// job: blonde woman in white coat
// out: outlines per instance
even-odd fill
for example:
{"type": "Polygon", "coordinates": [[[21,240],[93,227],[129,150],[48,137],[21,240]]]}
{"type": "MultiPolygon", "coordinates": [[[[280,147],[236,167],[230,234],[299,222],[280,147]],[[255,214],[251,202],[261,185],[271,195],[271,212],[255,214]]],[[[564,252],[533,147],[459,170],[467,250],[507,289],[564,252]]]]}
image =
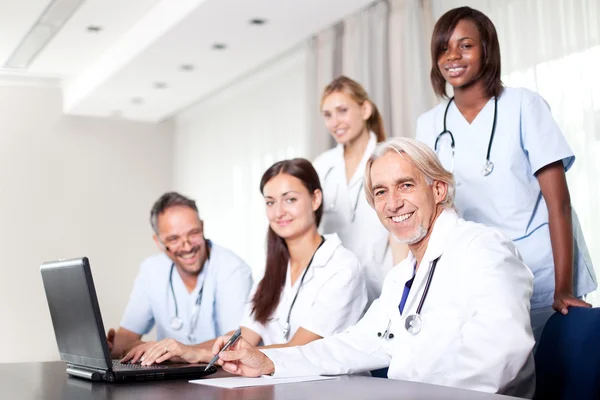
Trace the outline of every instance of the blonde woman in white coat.
{"type": "Polygon", "coordinates": [[[366,163],[378,143],[387,139],[382,118],[376,106],[361,85],[348,77],[340,76],[331,82],[324,90],[321,101],[321,110],[328,130],[337,143],[336,147],[321,154],[313,162],[322,183],[324,199],[324,213],[320,230],[322,234],[337,233],[345,247],[352,251],[359,259],[366,274],[369,304],[380,295],[384,279],[393,266],[404,259],[408,251],[406,246],[391,240],[388,232],[380,223],[376,214],[366,201],[363,183],[366,163]]]}

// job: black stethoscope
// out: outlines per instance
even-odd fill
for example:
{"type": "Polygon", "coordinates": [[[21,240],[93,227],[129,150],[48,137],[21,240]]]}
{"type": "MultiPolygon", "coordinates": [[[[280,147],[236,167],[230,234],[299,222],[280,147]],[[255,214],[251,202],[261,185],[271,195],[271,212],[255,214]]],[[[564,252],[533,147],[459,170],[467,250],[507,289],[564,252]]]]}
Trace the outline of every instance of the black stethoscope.
{"type": "MultiPolygon", "coordinates": [[[[422,295],[415,314],[412,314],[407,317],[405,321],[405,328],[410,334],[415,335],[419,334],[422,328],[422,324],[421,311],[425,300],[427,296],[432,279],[440,256],[432,262],[432,266],[429,272],[423,294],[422,295]]],[[[390,332],[390,328],[392,320],[389,319],[387,326],[384,332],[378,332],[377,335],[379,338],[388,339],[394,339],[394,334],[390,332]]]]}
{"type": "MultiPolygon", "coordinates": [[[[494,97],[494,114],[492,127],[486,156],[486,161],[481,172],[484,177],[490,175],[494,168],[494,164],[490,160],[490,155],[495,133],[497,120],[497,108],[498,102],[496,97],[494,97]]],[[[455,140],[451,131],[447,129],[446,121],[449,108],[455,97],[452,97],[449,101],[445,109],[443,121],[443,130],[436,138],[434,148],[437,154],[438,148],[438,143],[440,139],[444,134],[448,134],[450,138],[450,144],[452,155],[451,172],[453,172],[455,155],[455,140]]]]}
{"type": "MultiPolygon", "coordinates": [[[[174,303],[175,315],[170,321],[170,325],[173,330],[178,331],[183,327],[184,321],[178,314],[178,305],[173,285],[173,273],[175,264],[174,261],[171,265],[169,277],[169,284],[174,303]]],[[[206,277],[204,277],[194,305],[194,310],[190,319],[190,331],[188,335],[188,339],[193,342],[195,338],[193,334],[198,320],[203,293],[203,289],[206,277]]],[[[207,248],[209,249],[206,262],[203,267],[202,273],[205,273],[210,257],[211,242],[207,240],[207,248]]]]}
{"type": "Polygon", "coordinates": [[[323,236],[321,242],[313,254],[306,268],[305,269],[300,281],[298,288],[293,299],[289,310],[287,315],[286,322],[284,326],[283,333],[285,340],[289,340],[290,326],[290,319],[293,308],[295,303],[304,281],[307,272],[311,265],[316,254],[319,249],[325,242],[325,238],[323,236]]]}

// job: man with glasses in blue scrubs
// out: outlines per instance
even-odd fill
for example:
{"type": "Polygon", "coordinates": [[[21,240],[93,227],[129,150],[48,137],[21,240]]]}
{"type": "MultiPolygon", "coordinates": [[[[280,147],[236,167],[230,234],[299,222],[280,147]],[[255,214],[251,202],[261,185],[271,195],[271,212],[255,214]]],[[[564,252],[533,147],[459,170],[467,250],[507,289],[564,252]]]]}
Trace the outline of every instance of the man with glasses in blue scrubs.
{"type": "MultiPolygon", "coordinates": [[[[152,207],[150,220],[154,233],[153,239],[162,253],[148,258],[142,263],[132,291],[128,305],[118,330],[110,329],[107,336],[113,358],[122,357],[132,348],[143,343],[140,338],[157,325],[157,341],[169,337],[186,344],[200,343],[236,329],[239,325],[252,284],[251,270],[246,263],[232,252],[211,242],[204,237],[203,222],[200,218],[195,201],[175,192],[170,192],[161,196],[152,207]]],[[[155,342],[147,342],[148,347],[155,342]]]]}

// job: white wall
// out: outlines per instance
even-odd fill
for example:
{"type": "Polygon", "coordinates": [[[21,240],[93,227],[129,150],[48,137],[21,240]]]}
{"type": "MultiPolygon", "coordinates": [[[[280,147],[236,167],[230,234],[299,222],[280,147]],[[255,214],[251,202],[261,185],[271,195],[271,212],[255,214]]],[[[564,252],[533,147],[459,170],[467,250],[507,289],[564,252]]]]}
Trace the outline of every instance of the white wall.
{"type": "Polygon", "coordinates": [[[40,262],[60,258],[86,256],[90,259],[105,326],[117,326],[125,307],[140,261],[155,250],[148,221],[149,210],[154,200],[172,186],[172,123],[156,125],[79,117],[62,116],[60,89],[36,87],[0,87],[0,342],[2,346],[0,362],[55,360],[59,357],[39,271],[40,262]]]}
{"type": "Polygon", "coordinates": [[[265,254],[265,241],[267,225],[262,197],[259,190],[260,179],[265,170],[277,160],[294,157],[307,157],[309,150],[307,82],[308,53],[306,47],[300,46],[269,65],[264,69],[245,78],[219,93],[185,111],[175,119],[175,185],[178,190],[196,199],[205,225],[207,236],[216,242],[231,249],[249,263],[252,268],[255,279],[261,276],[264,270],[265,254]]]}

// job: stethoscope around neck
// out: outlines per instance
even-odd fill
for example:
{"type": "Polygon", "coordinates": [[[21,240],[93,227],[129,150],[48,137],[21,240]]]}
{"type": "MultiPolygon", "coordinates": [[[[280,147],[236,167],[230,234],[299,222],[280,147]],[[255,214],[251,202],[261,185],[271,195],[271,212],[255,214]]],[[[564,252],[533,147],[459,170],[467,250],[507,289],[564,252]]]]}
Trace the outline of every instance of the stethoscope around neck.
{"type": "Polygon", "coordinates": [[[292,301],[289,309],[287,315],[286,322],[284,326],[283,332],[282,332],[285,340],[289,340],[290,326],[290,320],[292,311],[295,303],[304,281],[307,272],[310,267],[317,252],[325,242],[325,238],[321,236],[321,241],[319,245],[313,254],[307,266],[304,271],[299,284],[298,288],[292,301]]]}
{"type": "MultiPolygon", "coordinates": [[[[350,211],[350,220],[352,224],[356,218],[356,213],[361,194],[363,190],[363,182],[361,178],[360,185],[350,211]]],[[[338,194],[338,186],[336,183],[334,195],[331,202],[325,201],[324,206],[324,212],[334,212],[337,206],[338,194]]],[[[323,180],[324,184],[327,181],[331,173],[335,167],[331,166],[324,175],[323,180]]]]}
{"type": "MultiPolygon", "coordinates": [[[[173,262],[170,267],[169,280],[170,291],[173,298],[175,315],[170,319],[170,326],[173,330],[177,331],[181,330],[184,324],[183,319],[179,316],[177,298],[176,299],[173,283],[173,274],[175,267],[175,263],[173,262]]],[[[206,278],[204,278],[196,299],[190,322],[190,329],[188,334],[188,338],[191,342],[195,341],[194,333],[199,315],[201,302],[202,302],[203,290],[206,278]]],[[[209,251],[207,257],[207,259],[202,268],[202,273],[206,273],[205,268],[206,270],[210,257],[210,253],[211,243],[207,239],[206,244],[209,251]]]]}
{"type": "MultiPolygon", "coordinates": [[[[493,122],[486,155],[486,160],[481,172],[484,177],[485,177],[491,174],[494,168],[494,163],[490,159],[490,155],[495,133],[497,120],[497,110],[498,102],[497,97],[494,97],[494,111],[493,122]]],[[[450,105],[454,100],[453,96],[449,101],[445,109],[443,120],[443,130],[436,138],[434,146],[434,150],[438,153],[438,142],[446,133],[450,138],[450,144],[452,156],[452,159],[450,172],[454,172],[455,152],[455,138],[451,131],[447,129],[447,116],[450,105]]]]}
{"type": "MultiPolygon", "coordinates": [[[[420,333],[422,326],[422,322],[421,313],[424,302],[427,296],[432,279],[438,262],[441,256],[433,261],[431,268],[429,272],[424,290],[417,308],[416,313],[409,315],[405,320],[405,328],[407,332],[413,335],[417,335],[420,333]]],[[[388,340],[394,338],[394,334],[390,330],[392,319],[389,319],[385,331],[376,333],[378,337],[388,340]]]]}

